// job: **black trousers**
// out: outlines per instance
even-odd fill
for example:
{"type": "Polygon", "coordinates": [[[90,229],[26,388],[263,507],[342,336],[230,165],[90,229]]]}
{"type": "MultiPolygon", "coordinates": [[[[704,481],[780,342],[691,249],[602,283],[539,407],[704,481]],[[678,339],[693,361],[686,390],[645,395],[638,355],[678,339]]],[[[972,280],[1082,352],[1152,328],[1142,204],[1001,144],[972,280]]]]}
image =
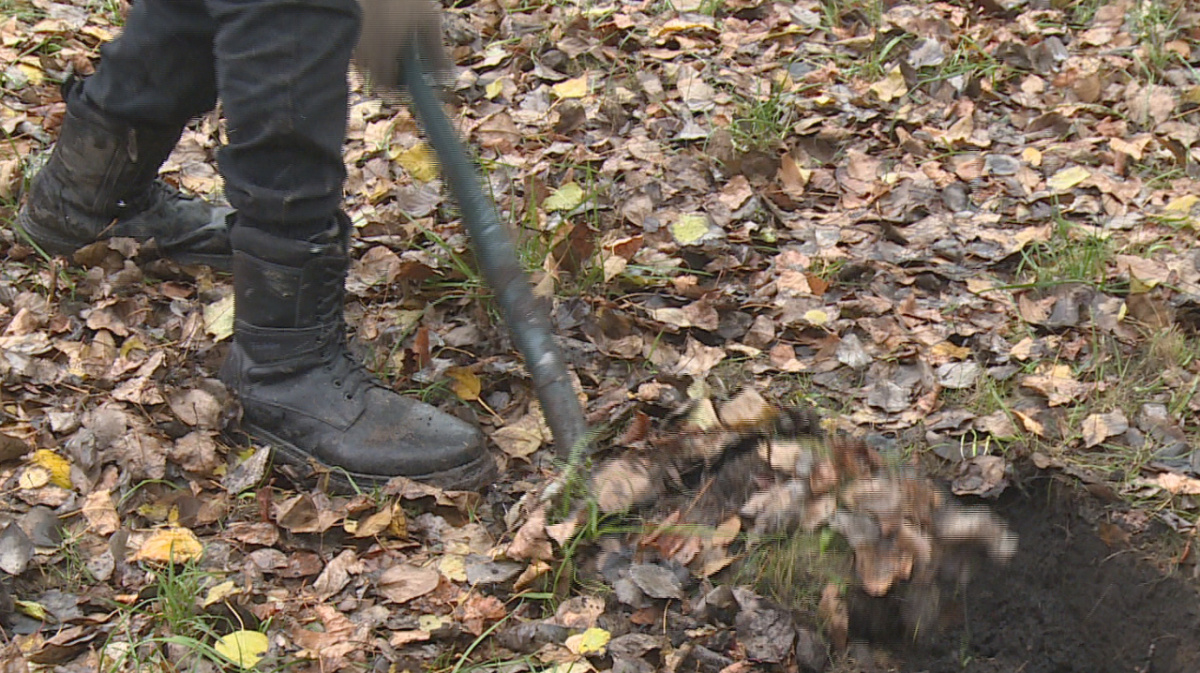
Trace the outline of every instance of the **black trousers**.
{"type": "Polygon", "coordinates": [[[130,124],[182,127],[188,120],[212,109],[218,97],[222,100],[229,141],[217,156],[228,200],[239,212],[238,226],[253,226],[302,239],[327,227],[341,203],[345,170],[341,153],[346,131],[348,91],[346,73],[361,24],[361,11],[356,0],[139,0],[131,8],[122,35],[101,48],[101,60],[95,74],[84,82],[81,99],[107,115],[130,124]]]}

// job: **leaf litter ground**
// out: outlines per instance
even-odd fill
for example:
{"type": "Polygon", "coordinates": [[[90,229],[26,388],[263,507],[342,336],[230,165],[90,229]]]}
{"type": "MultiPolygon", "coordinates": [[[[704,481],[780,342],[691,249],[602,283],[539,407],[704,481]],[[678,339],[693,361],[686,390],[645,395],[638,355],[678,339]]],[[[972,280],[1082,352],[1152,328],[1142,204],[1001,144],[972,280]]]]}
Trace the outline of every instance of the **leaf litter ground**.
{"type": "MultiPolygon", "coordinates": [[[[491,188],[549,305],[597,436],[595,465],[641,464],[653,502],[617,516],[602,492],[539,508],[533,495],[557,472],[546,429],[410,115],[391,104],[357,93],[349,119],[347,205],[358,229],[347,309],[357,348],[389,384],[481,422],[506,474],[486,495],[451,494],[400,481],[378,492],[336,497],[271,468],[265,452],[224,432],[237,412],[214,376],[232,329],[229,278],[173,266],[125,240],[96,245],[71,261],[45,259],[4,229],[0,300],[4,419],[0,444],[5,670],[209,670],[256,661],[258,670],[738,670],[760,668],[917,671],[1197,670],[1193,543],[1200,470],[1196,441],[1199,270],[1196,250],[1200,23],[1190,2],[737,2],[474,4],[448,11],[447,34],[463,72],[454,88],[461,128],[481,154],[491,188]],[[866,576],[891,579],[886,596],[868,595],[855,528],[820,525],[821,454],[836,444],[880,459],[859,475],[835,470],[836,502],[850,513],[851,491],[886,502],[896,491],[870,486],[910,478],[940,497],[988,498],[1020,541],[1008,564],[973,564],[972,580],[908,594],[924,529],[866,576]],[[815,456],[806,480],[781,475],[759,453],[763,431],[669,433],[751,388],[777,408],[819,408],[828,434],[772,432],[815,456]],[[679,451],[719,456],[681,462],[679,451]]],[[[6,0],[0,43],[4,61],[0,185],[7,221],[62,120],[56,81],[93,68],[99,44],[119,32],[121,4],[6,0]]],[[[163,175],[186,190],[220,199],[218,116],[189,127],[163,175]]],[[[895,531],[918,523],[905,511],[895,531]]]]}

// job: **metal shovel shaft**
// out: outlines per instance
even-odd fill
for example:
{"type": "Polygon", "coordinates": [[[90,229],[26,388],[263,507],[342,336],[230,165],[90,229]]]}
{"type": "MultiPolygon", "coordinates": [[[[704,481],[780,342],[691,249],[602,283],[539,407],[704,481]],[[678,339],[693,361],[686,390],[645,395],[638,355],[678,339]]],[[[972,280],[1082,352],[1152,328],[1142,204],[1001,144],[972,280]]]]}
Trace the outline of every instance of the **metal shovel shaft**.
{"type": "Polygon", "coordinates": [[[495,206],[482,190],[482,180],[426,77],[416,65],[421,59],[409,58],[403,81],[411,98],[410,106],[421,123],[440,163],[440,169],[459,208],[484,278],[495,293],[505,321],[526,363],[545,417],[553,435],[559,457],[565,460],[582,447],[586,431],[586,424],[582,408],[574,392],[565,361],[553,337],[549,317],[543,305],[534,296],[531,283],[521,266],[512,239],[500,222],[495,206]]]}

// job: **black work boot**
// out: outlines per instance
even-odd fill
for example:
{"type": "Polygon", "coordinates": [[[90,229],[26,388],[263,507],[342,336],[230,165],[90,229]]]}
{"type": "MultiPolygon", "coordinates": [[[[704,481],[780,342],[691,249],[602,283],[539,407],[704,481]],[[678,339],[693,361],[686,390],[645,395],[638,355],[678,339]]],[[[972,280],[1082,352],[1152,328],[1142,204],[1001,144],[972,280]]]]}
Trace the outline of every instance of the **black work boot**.
{"type": "Polygon", "coordinates": [[[75,251],[98,240],[113,237],[130,237],[143,242],[153,238],[160,254],[186,264],[205,264],[227,270],[230,263],[227,217],[233,209],[215,207],[200,199],[188,198],[157,178],[158,171],[180,138],[182,127],[132,127],[108,118],[81,96],[81,81],[70,79],[62,86],[67,109],[58,140],[45,167],[34,177],[27,201],[15,220],[16,228],[46,253],[71,256],[75,251]]]}
{"type": "Polygon", "coordinates": [[[343,319],[344,284],[348,267],[347,243],[350,224],[343,214],[320,241],[310,242],[282,238],[242,225],[231,229],[235,299],[235,340],[219,376],[242,401],[242,430],[275,448],[277,461],[303,466],[313,459],[329,467],[333,485],[344,489],[352,479],[359,487],[379,485],[398,475],[450,489],[476,490],[495,475],[495,463],[486,452],[480,430],[429,405],[403,397],[378,381],[348,352],[343,319]]]}

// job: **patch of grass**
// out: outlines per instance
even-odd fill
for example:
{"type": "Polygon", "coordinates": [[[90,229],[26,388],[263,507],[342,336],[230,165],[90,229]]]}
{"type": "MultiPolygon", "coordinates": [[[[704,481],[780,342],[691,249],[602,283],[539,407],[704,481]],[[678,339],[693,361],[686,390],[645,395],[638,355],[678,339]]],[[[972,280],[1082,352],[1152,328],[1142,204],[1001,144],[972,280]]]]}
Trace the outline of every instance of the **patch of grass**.
{"type": "Polygon", "coordinates": [[[791,608],[814,614],[817,610],[822,590],[828,584],[846,585],[853,576],[851,550],[841,536],[827,528],[815,533],[798,532],[769,539],[752,549],[735,574],[737,584],[750,583],[765,595],[791,608]]]}
{"type": "Polygon", "coordinates": [[[1131,35],[1137,40],[1140,48],[1134,52],[1135,58],[1140,61],[1144,69],[1153,75],[1161,72],[1174,65],[1186,64],[1186,60],[1179,54],[1167,47],[1168,43],[1178,38],[1181,29],[1180,20],[1184,12],[1186,3],[1182,1],[1160,0],[1138,0],[1132,4],[1127,15],[1131,35]]]}
{"type": "Polygon", "coordinates": [[[769,90],[764,96],[749,96],[737,93],[737,110],[729,127],[732,138],[741,150],[752,150],[769,151],[781,146],[788,136],[793,125],[799,119],[799,112],[787,92],[783,83],[772,81],[769,90]]]}
{"type": "Polygon", "coordinates": [[[854,24],[862,24],[872,29],[881,25],[884,11],[884,0],[824,0],[821,4],[822,24],[825,29],[833,32],[837,29],[854,24]]]}
{"type": "Polygon", "coordinates": [[[1058,0],[1052,4],[1063,12],[1069,26],[1076,29],[1085,29],[1091,26],[1093,20],[1099,8],[1105,4],[1104,0],[1058,0]]]}
{"type": "Polygon", "coordinates": [[[81,533],[68,529],[63,531],[63,539],[56,552],[56,557],[53,562],[42,566],[46,575],[49,585],[61,588],[68,591],[81,592],[87,587],[95,585],[96,579],[88,568],[84,550],[80,548],[81,533]]]}
{"type": "Polygon", "coordinates": [[[926,84],[930,82],[962,78],[964,87],[967,79],[989,80],[995,84],[1004,79],[1011,71],[988,51],[985,45],[981,45],[968,35],[962,35],[941,65],[937,67],[936,73],[927,78],[923,77],[919,80],[919,84],[926,84]]]}
{"type": "Polygon", "coordinates": [[[1024,248],[1016,270],[1017,282],[1029,287],[1047,287],[1071,283],[1083,283],[1103,290],[1112,289],[1108,280],[1108,265],[1114,253],[1114,245],[1111,240],[1082,231],[1069,221],[1060,217],[1051,240],[1024,248]]]}
{"type": "Polygon", "coordinates": [[[221,617],[201,609],[199,602],[209,587],[217,583],[217,576],[201,568],[193,561],[179,566],[169,565],[152,571],[152,584],[138,593],[142,598],[130,605],[118,604],[115,625],[103,650],[102,671],[152,670],[186,670],[204,660],[222,669],[231,663],[215,651],[213,644],[221,635],[246,627],[227,617],[221,617]]]}
{"type": "Polygon", "coordinates": [[[0,15],[7,17],[13,17],[23,21],[35,21],[45,16],[45,12],[37,7],[28,0],[0,0],[0,15]]]}

